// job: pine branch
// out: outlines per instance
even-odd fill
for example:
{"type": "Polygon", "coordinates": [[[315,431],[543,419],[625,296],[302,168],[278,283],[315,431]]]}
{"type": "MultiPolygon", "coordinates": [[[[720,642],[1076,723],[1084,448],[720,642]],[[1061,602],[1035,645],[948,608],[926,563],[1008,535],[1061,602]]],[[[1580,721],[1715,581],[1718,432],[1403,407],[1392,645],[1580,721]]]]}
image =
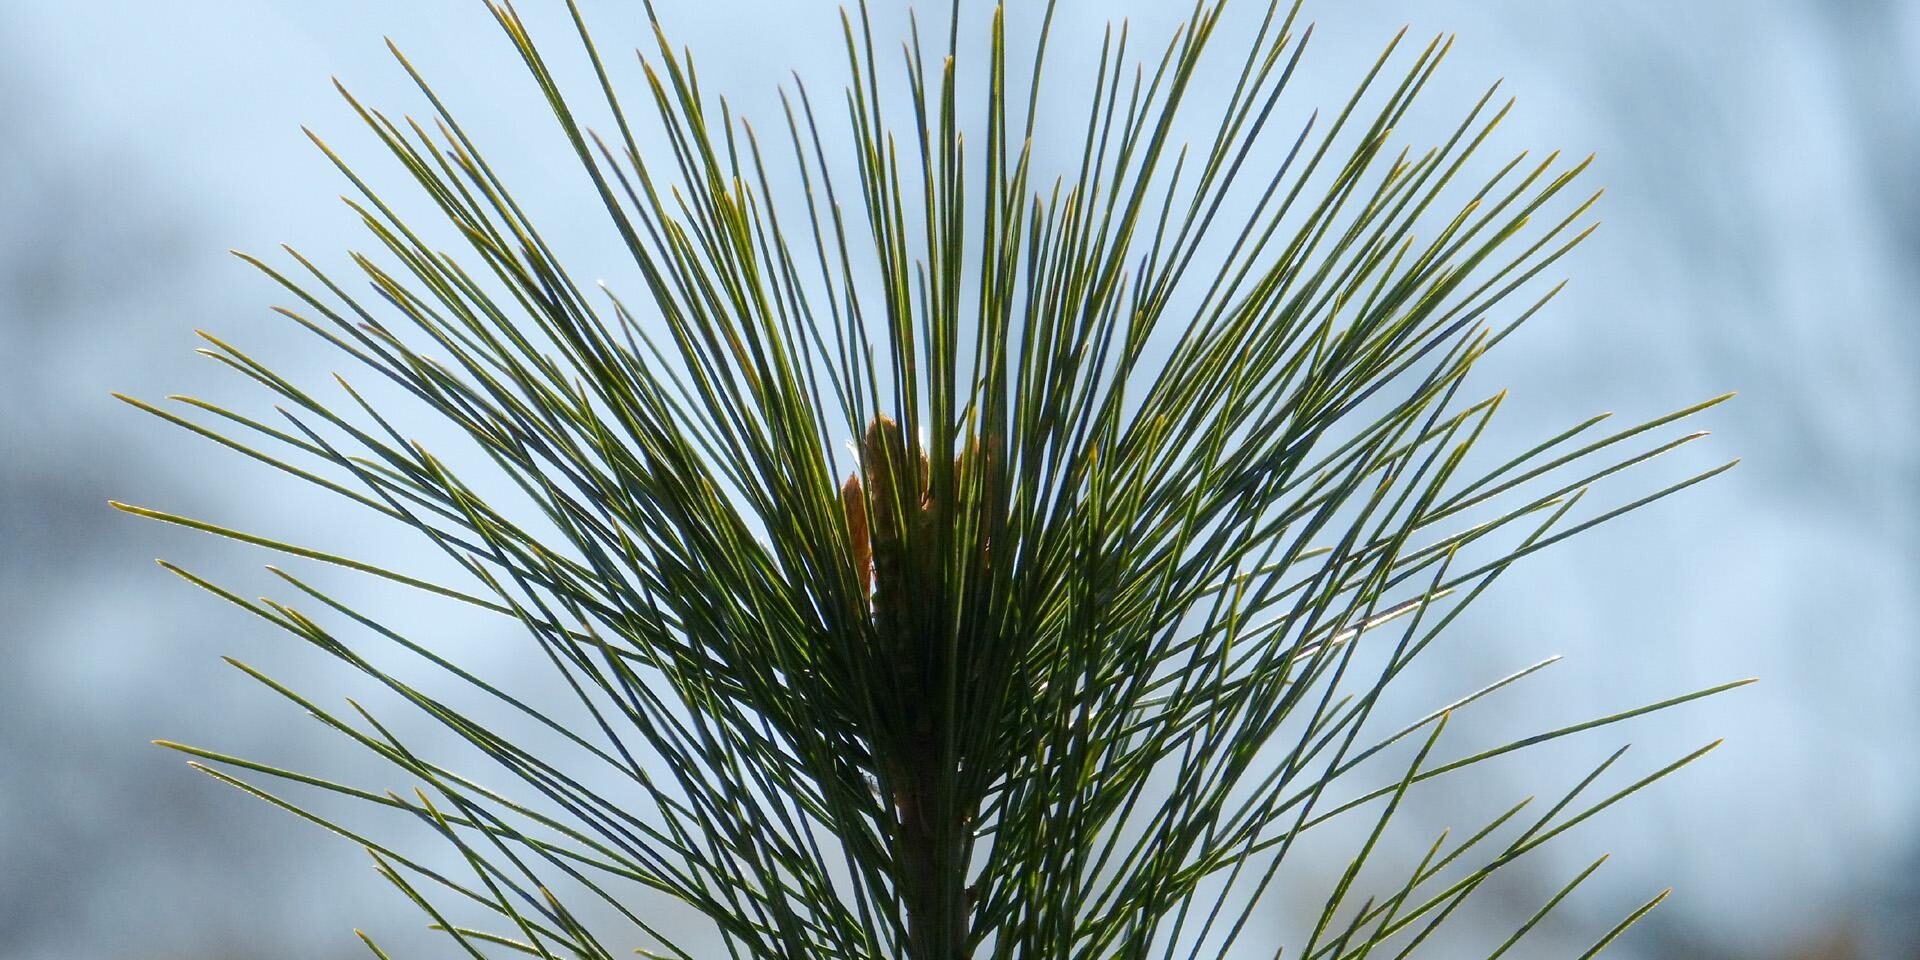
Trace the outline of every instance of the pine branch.
{"type": "MultiPolygon", "coordinates": [[[[1519,559],[1718,474],[1730,463],[1574,513],[1588,496],[1706,434],[1655,437],[1727,399],[1720,396],[1591,440],[1598,416],[1506,455],[1483,451],[1506,392],[1481,392],[1473,368],[1563,289],[1546,274],[1591,233],[1584,161],[1480,156],[1512,105],[1489,88],[1442,143],[1425,150],[1394,139],[1452,46],[1443,35],[1408,54],[1395,36],[1337,111],[1307,110],[1290,90],[1312,34],[1296,4],[1271,3],[1255,25],[1203,0],[1156,56],[1137,61],[1127,27],[1108,28],[1083,98],[1041,78],[1055,37],[1051,2],[1027,52],[995,8],[980,52],[963,45],[955,3],[943,54],[912,22],[899,73],[882,64],[866,6],[841,16],[849,74],[843,127],[796,77],[770,139],[710,93],[654,14],[637,106],[623,100],[581,12],[566,8],[598,87],[565,92],[514,8],[489,4],[634,268],[637,290],[579,287],[445,101],[395,48],[432,115],[395,119],[340,93],[466,247],[437,250],[347,161],[313,136],[358,194],[347,205],[378,244],[340,278],[289,248],[290,267],[241,254],[295,299],[277,311],[466,439],[469,449],[430,450],[343,375],[323,395],[209,333],[203,353],[273,395],[280,421],[185,397],[133,406],[398,524],[445,553],[463,575],[454,583],[160,509],[114,504],[131,513],[383,579],[507,618],[562,682],[569,703],[529,697],[291,572],[274,570],[308,605],[252,599],[168,563],[166,568],[367,676],[491,761],[497,790],[406,743],[369,710],[329,711],[250,666],[235,666],[413,779],[411,795],[368,789],[179,743],[199,769],[352,839],[463,953],[611,957],[635,934],[685,958],[636,898],[664,894],[706,916],[735,957],[1215,957],[1233,950],[1302,835],[1365,807],[1374,819],[1295,952],[1329,960],[1412,953],[1497,870],[1711,749],[1691,753],[1582,808],[1574,804],[1618,753],[1502,848],[1521,803],[1372,893],[1374,853],[1427,780],[1741,686],[1733,682],[1447,758],[1446,722],[1553,661],[1520,670],[1384,733],[1375,716],[1415,661],[1519,559]],[[429,829],[449,846],[455,869],[429,864],[245,777],[350,797],[429,829]],[[452,694],[407,682],[361,645],[397,646],[496,709],[463,713],[452,694]],[[1222,44],[1242,48],[1224,102],[1195,78],[1222,44]],[[591,897],[633,929],[591,931],[572,897],[591,897]],[[1073,149],[1078,162],[1041,170],[1042,143],[1073,149]],[[985,104],[982,136],[962,135],[966,103],[985,104]],[[492,917],[496,931],[456,919],[443,901],[492,917]],[[1082,102],[1084,122],[1058,123],[1056,106],[1082,102]],[[586,129],[588,103],[614,126],[586,129]],[[1386,785],[1352,785],[1389,764],[1386,785]]],[[[1593,872],[1590,866],[1514,933],[1505,952],[1593,872]]]]}

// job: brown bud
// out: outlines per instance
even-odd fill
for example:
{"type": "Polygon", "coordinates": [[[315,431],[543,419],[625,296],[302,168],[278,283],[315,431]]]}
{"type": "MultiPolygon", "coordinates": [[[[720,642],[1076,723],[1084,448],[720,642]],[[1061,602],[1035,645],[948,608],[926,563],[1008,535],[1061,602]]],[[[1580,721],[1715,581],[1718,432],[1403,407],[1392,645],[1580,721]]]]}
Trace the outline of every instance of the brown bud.
{"type": "Polygon", "coordinates": [[[863,490],[857,474],[850,474],[841,490],[841,499],[851,545],[853,563],[861,584],[861,594],[864,598],[871,592],[872,580],[872,551],[863,490]]]}
{"type": "Polygon", "coordinates": [[[898,466],[905,464],[905,451],[900,429],[895,421],[885,416],[875,416],[866,428],[862,449],[862,465],[873,502],[872,526],[875,537],[892,539],[900,535],[895,509],[901,501],[897,496],[894,478],[898,466]]]}
{"type": "Polygon", "coordinates": [[[863,439],[862,455],[868,490],[873,503],[870,521],[872,536],[876,539],[900,539],[903,534],[905,517],[901,516],[902,511],[910,516],[922,507],[926,489],[927,471],[924,454],[915,458],[910,452],[907,440],[898,424],[890,418],[883,415],[874,417],[868,426],[863,439]]]}

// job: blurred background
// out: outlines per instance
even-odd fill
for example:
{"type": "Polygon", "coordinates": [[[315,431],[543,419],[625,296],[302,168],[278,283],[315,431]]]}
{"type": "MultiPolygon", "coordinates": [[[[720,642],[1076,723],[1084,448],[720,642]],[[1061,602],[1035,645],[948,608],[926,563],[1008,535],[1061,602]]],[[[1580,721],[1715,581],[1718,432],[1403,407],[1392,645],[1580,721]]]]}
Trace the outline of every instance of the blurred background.
{"type": "MultiPolygon", "coordinates": [[[[1605,228],[1565,267],[1573,285],[1505,351],[1493,385],[1513,388],[1501,430],[1528,439],[1605,408],[1643,417],[1735,388],[1742,396],[1708,416],[1714,454],[1747,458],[1733,473],[1538,558],[1498,587],[1425,682],[1450,691],[1554,652],[1568,655],[1558,678],[1499,702],[1513,716],[1597,714],[1747,675],[1763,683],[1632,727],[1643,762],[1726,735],[1726,747],[1521,867],[1506,929],[1600,849],[1616,854],[1600,879],[1525,943],[1527,956],[1573,956],[1654,891],[1676,892],[1608,956],[1788,960],[1920,957],[1920,659],[1915,652],[1920,525],[1915,509],[1920,332],[1920,5],[1900,0],[1571,4],[1499,0],[1309,2],[1319,26],[1292,107],[1335,104],[1384,41],[1410,17],[1416,37],[1459,31],[1442,83],[1418,111],[1448,124],[1496,77],[1521,100],[1502,135],[1518,145],[1595,152],[1605,228]]],[[[298,128],[309,124],[396,194],[406,192],[327,81],[337,74],[366,102],[399,113],[426,109],[379,39],[392,35],[448,99],[536,217],[582,251],[585,275],[618,269],[595,210],[513,54],[480,5],[467,0],[0,4],[0,687],[0,959],[361,956],[350,928],[374,930],[397,956],[450,955],[350,844],[198,775],[146,741],[161,736],[306,768],[355,770],[343,742],[219,663],[229,653],[296,679],[319,699],[365,690],[147,562],[160,555],[218,579],[258,580],[264,553],[113,514],[110,497],[404,562],[413,546],[109,398],[194,393],[259,408],[261,397],[192,351],[201,327],[311,379],[339,362],[266,308],[287,296],[224,251],[268,252],[287,241],[332,263],[369,242],[335,196],[349,188],[298,128]]],[[[702,60],[702,80],[771,125],[771,88],[798,68],[817,91],[837,89],[843,64],[832,3],[655,0],[673,30],[702,60]]],[[[1479,790],[1553,793],[1590,755],[1512,765],[1412,811],[1437,830],[1479,790]]],[[[1067,5],[1065,29],[1131,14],[1142,37],[1159,38],[1183,11],[1135,2],[1067,5]]],[[[585,3],[604,50],[648,43],[637,3],[585,3]]],[[[475,623],[470,655],[495,668],[533,662],[497,625],[475,623]]],[[[523,13],[561,48],[567,39],[558,2],[525,0],[523,13]]]]}

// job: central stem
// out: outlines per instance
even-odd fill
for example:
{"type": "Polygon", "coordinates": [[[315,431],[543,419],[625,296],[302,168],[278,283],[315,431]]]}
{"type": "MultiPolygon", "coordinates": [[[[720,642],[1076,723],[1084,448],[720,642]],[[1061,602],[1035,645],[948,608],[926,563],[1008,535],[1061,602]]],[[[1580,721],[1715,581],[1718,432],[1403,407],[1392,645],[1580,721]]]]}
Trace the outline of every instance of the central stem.
{"type": "MultiPolygon", "coordinates": [[[[972,907],[966,884],[972,841],[973,800],[960,796],[958,759],[948,752],[958,722],[951,714],[948,645],[948,625],[956,592],[946,580],[943,559],[953,515],[952,480],[971,466],[964,456],[936,481],[927,458],[892,419],[879,415],[870,422],[862,443],[862,475],[851,476],[841,491],[855,569],[863,591],[871,586],[871,608],[881,672],[891,688],[881,696],[895,713],[875,748],[891,792],[895,817],[889,837],[897,886],[907,925],[907,960],[967,960],[972,907]]],[[[984,470],[986,458],[973,458],[971,469],[984,470]]]]}
{"type": "Polygon", "coordinates": [[[895,805],[897,820],[893,849],[907,917],[909,960],[965,960],[969,955],[969,905],[965,881],[970,850],[969,823],[952,808],[950,791],[942,790],[943,774],[938,735],[922,732],[912,738],[896,772],[895,805]]]}

